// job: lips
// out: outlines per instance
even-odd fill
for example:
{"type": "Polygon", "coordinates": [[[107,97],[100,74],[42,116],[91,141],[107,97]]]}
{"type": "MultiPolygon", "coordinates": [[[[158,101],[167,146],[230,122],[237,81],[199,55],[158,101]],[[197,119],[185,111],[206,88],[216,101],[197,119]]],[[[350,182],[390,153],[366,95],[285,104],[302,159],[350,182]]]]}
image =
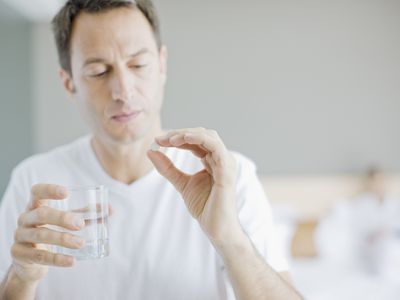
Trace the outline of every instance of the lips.
{"type": "Polygon", "coordinates": [[[124,113],[120,113],[116,115],[113,116],[112,119],[120,123],[125,123],[129,122],[139,116],[142,111],[132,111],[134,112],[124,113]]]}

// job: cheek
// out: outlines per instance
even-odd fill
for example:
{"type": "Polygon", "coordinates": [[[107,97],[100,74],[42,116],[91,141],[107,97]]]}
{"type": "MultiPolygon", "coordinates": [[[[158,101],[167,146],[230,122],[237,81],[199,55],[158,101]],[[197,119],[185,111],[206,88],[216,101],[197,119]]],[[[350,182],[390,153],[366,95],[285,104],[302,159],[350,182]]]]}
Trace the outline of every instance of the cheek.
{"type": "Polygon", "coordinates": [[[150,110],[154,110],[154,109],[159,107],[162,96],[162,91],[161,78],[156,77],[152,80],[145,81],[138,87],[138,91],[141,95],[144,102],[145,103],[142,103],[143,106],[150,110]]]}
{"type": "Polygon", "coordinates": [[[106,100],[106,92],[99,88],[94,89],[90,88],[84,88],[78,91],[79,94],[78,101],[79,108],[84,116],[92,124],[93,120],[103,118],[105,108],[107,104],[105,100],[106,100]]]}

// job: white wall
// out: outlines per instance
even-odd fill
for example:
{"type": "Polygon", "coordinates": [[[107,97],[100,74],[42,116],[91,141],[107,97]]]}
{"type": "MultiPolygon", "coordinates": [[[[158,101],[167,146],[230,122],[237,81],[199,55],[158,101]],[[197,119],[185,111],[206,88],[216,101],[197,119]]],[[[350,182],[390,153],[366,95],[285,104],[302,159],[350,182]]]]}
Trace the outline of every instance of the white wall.
{"type": "MultiPolygon", "coordinates": [[[[358,172],[373,162],[395,171],[400,169],[399,111],[400,107],[400,1],[393,0],[349,1],[303,1],[287,0],[217,1],[157,0],[162,20],[163,33],[170,52],[169,71],[169,82],[163,114],[164,124],[167,128],[198,126],[216,128],[230,148],[241,151],[255,160],[262,174],[358,172]]],[[[47,25],[39,25],[34,28],[36,74],[36,111],[35,115],[36,149],[41,151],[70,140],[85,130],[63,93],[56,74],[55,52],[47,25]]]]}

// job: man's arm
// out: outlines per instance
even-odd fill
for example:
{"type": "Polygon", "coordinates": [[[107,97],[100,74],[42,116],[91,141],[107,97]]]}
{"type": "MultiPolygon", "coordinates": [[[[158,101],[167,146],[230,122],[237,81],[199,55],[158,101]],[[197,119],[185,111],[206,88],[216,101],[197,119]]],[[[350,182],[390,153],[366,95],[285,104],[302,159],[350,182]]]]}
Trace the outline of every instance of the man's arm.
{"type": "Polygon", "coordinates": [[[149,150],[148,156],[160,174],[170,181],[181,194],[190,213],[199,223],[201,227],[222,258],[226,267],[235,292],[238,299],[247,300],[269,299],[274,300],[297,300],[302,299],[292,286],[287,282],[269,266],[254,248],[252,243],[243,230],[239,221],[236,202],[236,184],[237,168],[235,159],[225,146],[216,131],[201,128],[175,130],[155,139],[158,144],[163,147],[175,147],[188,150],[201,159],[204,166],[203,170],[193,175],[187,174],[177,169],[169,158],[160,151],[149,150]]]}
{"type": "Polygon", "coordinates": [[[276,300],[303,299],[300,295],[291,285],[289,275],[286,273],[279,274],[269,266],[261,255],[256,250],[248,237],[242,232],[237,234],[237,239],[230,242],[226,241],[220,244],[214,242],[214,247],[216,248],[223,260],[234,290],[237,299],[244,300],[256,300],[261,299],[276,300]]]}
{"type": "Polygon", "coordinates": [[[37,281],[36,283],[32,282],[25,282],[21,280],[17,275],[13,266],[11,266],[6,276],[0,286],[0,299],[5,300],[13,299],[18,300],[23,300],[34,299],[36,291],[37,285],[37,281]]]}

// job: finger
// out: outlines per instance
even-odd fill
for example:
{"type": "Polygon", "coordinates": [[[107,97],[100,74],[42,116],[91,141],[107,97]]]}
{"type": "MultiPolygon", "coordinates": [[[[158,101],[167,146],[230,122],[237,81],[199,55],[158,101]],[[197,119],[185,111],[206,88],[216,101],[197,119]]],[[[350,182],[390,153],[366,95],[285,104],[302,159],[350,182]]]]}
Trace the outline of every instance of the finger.
{"type": "Polygon", "coordinates": [[[56,225],[67,229],[74,230],[78,230],[84,227],[84,221],[81,215],[66,211],[62,211],[46,206],[40,206],[40,207],[22,214],[18,220],[18,225],[22,227],[30,227],[46,225],[56,225]]]}
{"type": "Polygon", "coordinates": [[[186,142],[184,139],[184,135],[187,133],[203,133],[208,131],[203,128],[190,128],[192,129],[187,129],[175,130],[170,132],[163,136],[156,137],[155,139],[158,144],[163,147],[178,147],[182,149],[186,149],[191,150],[193,154],[201,158],[209,152],[201,145],[190,145],[186,146],[186,142]]]}
{"type": "Polygon", "coordinates": [[[191,151],[194,155],[200,158],[202,158],[209,152],[202,147],[203,146],[196,145],[184,144],[180,146],[174,146],[168,143],[168,144],[161,145],[159,146],[168,147],[175,147],[177,148],[191,151]]]}
{"type": "Polygon", "coordinates": [[[69,267],[73,266],[75,261],[74,257],[66,255],[58,254],[49,252],[45,250],[38,249],[28,245],[24,244],[18,244],[18,243],[13,246],[11,251],[12,255],[16,260],[23,261],[29,263],[43,265],[48,265],[62,267],[69,267]]]}
{"type": "Polygon", "coordinates": [[[180,133],[175,135],[174,135],[169,138],[169,142],[171,145],[176,146],[178,147],[183,145],[187,143],[185,142],[184,138],[184,134],[186,133],[180,133]]]}
{"type": "Polygon", "coordinates": [[[183,133],[172,136],[169,140],[169,144],[173,146],[181,148],[190,150],[197,156],[201,157],[205,156],[208,152],[202,145],[191,145],[187,143],[185,139],[185,134],[187,133],[183,133]]]}
{"type": "Polygon", "coordinates": [[[179,192],[183,191],[185,186],[188,181],[190,176],[184,173],[175,167],[169,158],[161,152],[148,150],[147,154],[149,158],[152,162],[159,173],[172,183],[179,192]]]}
{"type": "Polygon", "coordinates": [[[68,192],[66,188],[62,186],[58,185],[50,184],[37,184],[32,187],[31,192],[31,204],[29,208],[34,209],[41,205],[45,200],[45,199],[60,200],[64,199],[68,196],[68,192]]]}
{"type": "Polygon", "coordinates": [[[207,156],[205,156],[201,159],[204,166],[207,171],[211,176],[212,174],[212,169],[208,162],[207,161],[207,156]]]}
{"type": "Polygon", "coordinates": [[[210,152],[214,152],[218,150],[222,150],[226,148],[216,131],[212,130],[207,130],[203,128],[195,128],[193,129],[189,129],[175,130],[170,132],[166,135],[160,137],[156,137],[156,141],[162,146],[166,147],[171,146],[175,146],[171,143],[175,138],[175,136],[183,136],[175,139],[182,140],[186,143],[200,146],[204,149],[210,152]]]}
{"type": "Polygon", "coordinates": [[[202,133],[208,131],[204,128],[200,127],[199,128],[195,128],[179,129],[170,131],[164,135],[156,137],[155,139],[159,145],[164,147],[171,146],[170,139],[178,135],[182,135],[186,133],[202,133]]]}
{"type": "Polygon", "coordinates": [[[161,140],[165,139],[169,140],[168,139],[175,135],[184,133],[193,132],[199,133],[201,132],[205,132],[207,129],[200,127],[196,127],[198,128],[192,128],[178,129],[172,130],[161,136],[158,136],[157,139],[161,139],[161,140]]]}
{"type": "Polygon", "coordinates": [[[187,133],[184,135],[184,139],[187,144],[194,145],[199,145],[203,146],[206,150],[210,152],[215,153],[219,151],[225,150],[224,144],[223,144],[221,140],[214,137],[209,134],[205,133],[187,133]]]}
{"type": "Polygon", "coordinates": [[[41,244],[56,245],[68,248],[74,249],[78,249],[82,248],[86,241],[81,237],[77,236],[67,233],[59,232],[45,228],[25,228],[21,227],[16,230],[15,237],[15,241],[19,243],[28,243],[41,244]]]}
{"type": "Polygon", "coordinates": [[[184,140],[184,134],[180,134],[170,138],[170,141],[164,142],[162,146],[165,147],[175,147],[191,151],[194,155],[200,158],[202,158],[209,152],[206,150],[201,146],[197,145],[193,145],[187,144],[184,140]]]}
{"type": "Polygon", "coordinates": [[[217,166],[212,156],[212,154],[211,156],[210,154],[206,156],[205,159],[206,164],[208,165],[211,170],[215,170],[217,167],[217,166]]]}

